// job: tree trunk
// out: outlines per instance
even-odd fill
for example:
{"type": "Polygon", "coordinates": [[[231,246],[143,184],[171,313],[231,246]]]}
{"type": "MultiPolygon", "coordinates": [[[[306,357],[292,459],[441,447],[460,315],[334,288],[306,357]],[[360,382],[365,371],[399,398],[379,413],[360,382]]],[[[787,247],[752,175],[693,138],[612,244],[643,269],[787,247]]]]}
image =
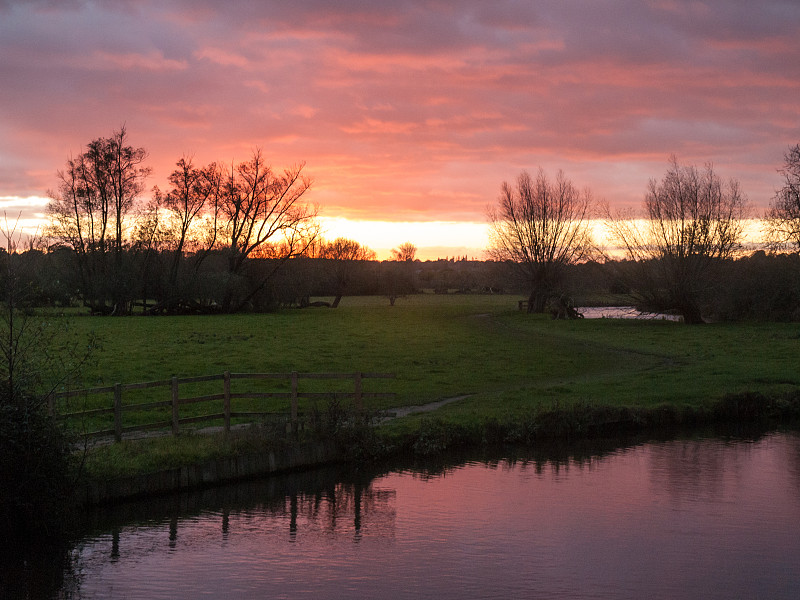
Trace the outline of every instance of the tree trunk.
{"type": "Polygon", "coordinates": [[[548,298],[548,294],[543,292],[540,290],[535,290],[531,292],[528,301],[528,313],[544,313],[548,298]]]}
{"type": "Polygon", "coordinates": [[[680,311],[686,324],[701,324],[705,323],[700,310],[698,306],[694,305],[687,305],[682,307],[681,307],[680,311]]]}

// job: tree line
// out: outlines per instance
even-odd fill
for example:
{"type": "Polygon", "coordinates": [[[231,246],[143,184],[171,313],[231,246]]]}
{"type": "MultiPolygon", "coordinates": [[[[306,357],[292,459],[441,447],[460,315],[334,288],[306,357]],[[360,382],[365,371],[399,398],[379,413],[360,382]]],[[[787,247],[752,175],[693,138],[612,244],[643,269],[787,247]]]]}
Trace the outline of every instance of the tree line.
{"type": "Polygon", "coordinates": [[[168,178],[170,188],[164,192],[154,189],[152,201],[144,205],[140,199],[150,170],[144,165],[146,150],[129,145],[124,126],[109,137],[92,140],[82,154],[68,160],[65,169],[58,172],[59,185],[48,206],[49,225],[44,234],[72,252],[78,295],[87,306],[99,313],[130,314],[135,297],[155,297],[163,310],[172,311],[197,302],[204,283],[220,290],[216,303],[224,313],[243,309],[266,286],[276,265],[304,253],[319,234],[315,208],[302,200],[312,181],[303,174],[303,164],[278,172],[272,169],[257,148],[250,159],[239,164],[195,166],[191,158],[181,158],[168,178]],[[213,282],[200,275],[205,263],[213,258],[222,265],[216,268],[213,282]],[[254,259],[268,259],[270,267],[254,271],[250,268],[254,259]],[[145,285],[145,289],[134,290],[137,280],[145,285]]]}
{"type": "MultiPolygon", "coordinates": [[[[147,151],[129,144],[127,129],[123,126],[108,137],[93,140],[57,174],[58,187],[50,193],[44,237],[49,245],[46,259],[30,256],[20,262],[41,261],[40,271],[55,278],[39,277],[41,296],[64,304],[75,298],[96,314],[132,315],[138,307],[150,314],[263,310],[282,303],[304,303],[312,284],[297,285],[297,274],[310,269],[298,259],[318,259],[329,266],[327,278],[336,306],[345,292],[355,263],[375,260],[375,252],[350,239],[325,240],[321,238],[317,207],[304,200],[312,182],[301,164],[278,171],[269,166],[261,150],[256,148],[249,159],[240,163],[196,165],[192,157],[181,157],[168,177],[168,190],[153,189],[149,202],[142,197],[151,171],[146,165],[147,151]],[[295,263],[292,276],[278,277],[289,261],[295,263]]],[[[395,264],[379,268],[373,288],[393,297],[409,291],[407,268],[395,264]]],[[[417,247],[406,242],[393,250],[394,262],[413,262],[417,247]]]]}
{"type": "MultiPolygon", "coordinates": [[[[378,294],[393,299],[426,287],[438,291],[513,291],[527,295],[529,312],[545,312],[563,295],[586,296],[590,291],[573,277],[581,264],[603,271],[607,287],[624,290],[638,306],[649,310],[679,312],[687,323],[699,323],[711,317],[753,314],[756,310],[722,310],[719,298],[745,287],[725,278],[742,264],[743,219],[748,215],[748,202],[736,179],[722,180],[710,163],[701,168],[671,160],[663,179],[648,182],[641,211],[614,213],[559,172],[553,180],[541,169],[535,177],[523,171],[514,183],[503,183],[498,201],[488,212],[490,231],[489,259],[481,266],[441,269],[415,260],[416,248],[409,242],[393,250],[392,261],[377,262],[373,251],[351,239],[323,240],[317,218],[318,208],[305,200],[312,183],[301,164],[277,172],[257,148],[246,162],[196,165],[190,156],[178,159],[163,191],[154,187],[148,200],[144,200],[147,152],[130,144],[125,126],[108,137],[91,141],[79,156],[68,158],[48,207],[47,252],[31,251],[14,259],[30,276],[29,291],[44,303],[81,303],[97,314],[165,314],[262,310],[289,305],[306,306],[312,296],[330,296],[335,308],[346,294],[378,294]],[[591,233],[590,221],[602,220],[618,254],[598,246],[591,233]]],[[[773,265],[781,261],[771,251],[800,248],[800,143],[788,150],[781,172],[784,180],[764,217],[769,254],[752,258],[773,265]]],[[[786,291],[785,304],[790,305],[797,293],[786,291]]]]}
{"type": "MultiPolygon", "coordinates": [[[[734,259],[743,256],[744,219],[748,216],[748,203],[736,179],[722,180],[710,163],[704,166],[682,165],[673,156],[662,180],[651,179],[646,190],[642,211],[613,212],[607,207],[598,207],[588,190],[582,192],[560,172],[553,181],[541,169],[535,179],[526,172],[520,174],[515,184],[503,183],[497,206],[489,209],[490,251],[493,258],[514,265],[527,287],[529,312],[543,312],[551,300],[562,292],[567,268],[588,261],[601,261],[642,308],[655,311],[676,311],[689,323],[703,323],[709,314],[709,298],[733,298],[735,285],[724,277],[734,268],[734,259]],[[599,213],[612,239],[623,259],[613,257],[592,239],[589,221],[599,213]]],[[[763,220],[768,248],[772,250],[800,249],[800,144],[788,149],[781,172],[785,184],[777,191],[763,220]]],[[[786,306],[795,303],[799,290],[795,287],[786,299],[786,306]]],[[[796,280],[796,271],[785,274],[796,280]]]]}

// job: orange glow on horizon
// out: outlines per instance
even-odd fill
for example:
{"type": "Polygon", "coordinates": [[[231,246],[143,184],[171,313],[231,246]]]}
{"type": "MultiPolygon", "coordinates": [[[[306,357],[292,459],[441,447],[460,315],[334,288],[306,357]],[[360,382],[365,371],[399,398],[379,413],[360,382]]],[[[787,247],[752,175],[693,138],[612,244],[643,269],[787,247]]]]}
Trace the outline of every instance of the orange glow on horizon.
{"type": "Polygon", "coordinates": [[[433,260],[441,258],[466,256],[470,259],[483,260],[488,241],[488,226],[484,223],[445,221],[417,222],[399,222],[322,217],[323,235],[328,241],[340,237],[352,239],[370,248],[376,252],[378,260],[390,259],[390,250],[408,241],[418,247],[417,258],[421,260],[433,260]]]}
{"type": "MultiPolygon", "coordinates": [[[[375,251],[379,261],[391,258],[391,250],[406,242],[414,244],[417,248],[417,258],[422,261],[466,256],[470,260],[485,260],[489,241],[489,227],[487,222],[446,220],[434,221],[397,221],[376,219],[321,216],[322,237],[329,241],[342,237],[354,240],[375,251]]],[[[30,236],[41,236],[47,222],[46,209],[49,198],[34,196],[28,197],[0,196],[0,225],[10,232],[13,228],[15,233],[26,239],[30,236]]],[[[621,258],[625,253],[615,246],[603,220],[597,219],[589,222],[595,243],[612,257],[621,258]]],[[[757,219],[744,220],[744,246],[747,251],[757,250],[763,246],[763,221],[757,219]]]]}

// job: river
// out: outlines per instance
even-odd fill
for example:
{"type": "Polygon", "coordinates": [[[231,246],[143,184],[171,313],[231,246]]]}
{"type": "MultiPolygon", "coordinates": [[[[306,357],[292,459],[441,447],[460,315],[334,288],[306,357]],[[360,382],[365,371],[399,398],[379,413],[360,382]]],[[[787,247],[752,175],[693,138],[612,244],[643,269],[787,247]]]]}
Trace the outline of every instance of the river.
{"type": "Polygon", "coordinates": [[[86,522],[84,535],[67,551],[56,589],[41,591],[43,597],[156,599],[243,598],[400,598],[578,598],[611,599],[750,598],[800,598],[800,436],[794,433],[775,433],[755,439],[702,438],[651,442],[602,451],[566,451],[551,457],[488,458],[373,474],[327,469],[137,503],[99,512],[86,522]]]}

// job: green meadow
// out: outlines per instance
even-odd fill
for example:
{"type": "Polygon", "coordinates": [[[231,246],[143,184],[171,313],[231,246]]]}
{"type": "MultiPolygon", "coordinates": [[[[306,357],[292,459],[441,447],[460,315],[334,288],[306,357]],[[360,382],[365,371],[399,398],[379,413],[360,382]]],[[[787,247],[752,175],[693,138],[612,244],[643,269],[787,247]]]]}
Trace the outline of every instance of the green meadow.
{"type": "Polygon", "coordinates": [[[95,331],[101,344],[84,373],[84,384],[91,387],[229,372],[392,372],[397,379],[369,381],[370,389],[397,392],[396,402],[376,401],[367,406],[376,409],[423,404],[454,396],[471,395],[451,408],[488,415],[527,410],[543,403],[591,403],[640,406],[667,403],[708,403],[727,393],[750,391],[774,393],[800,384],[800,324],[745,323],[690,326],[668,321],[597,319],[555,321],[544,315],[529,315],[516,310],[516,298],[510,296],[422,295],[404,297],[393,307],[383,298],[346,298],[338,309],[317,308],[260,314],[183,317],[74,318],[72,332],[95,331]]]}
{"type": "MultiPolygon", "coordinates": [[[[103,386],[214,374],[231,373],[344,372],[394,372],[395,379],[364,380],[364,391],[396,392],[395,399],[367,399],[364,407],[372,411],[429,403],[458,396],[467,397],[428,413],[408,416],[381,426],[386,433],[411,431],[427,418],[462,426],[494,420],[512,422],[554,407],[624,407],[647,409],[669,405],[677,409],[710,407],[727,395],[753,393],[775,396],[800,389],[800,323],[744,323],[691,326],[664,320],[588,319],[558,322],[544,315],[531,315],[518,311],[516,296],[422,294],[402,298],[392,307],[384,297],[346,298],[337,309],[316,308],[285,310],[268,314],[166,317],[75,317],[70,328],[78,336],[94,330],[101,344],[84,373],[85,386],[103,386]]],[[[125,404],[169,398],[169,387],[126,394],[125,404]]],[[[301,380],[301,391],[352,390],[352,382],[320,382],[301,380]]],[[[286,400],[244,401],[238,409],[288,411],[286,400]]],[[[72,400],[68,410],[110,406],[109,394],[83,400],[72,400]]],[[[157,416],[132,411],[125,425],[158,420],[157,416]]],[[[198,387],[197,394],[220,392],[220,382],[198,387]]],[[[217,411],[221,409],[196,406],[181,415],[217,411]]],[[[286,390],[286,382],[258,383],[272,390],[286,390]]],[[[301,412],[313,410],[312,401],[303,401],[301,412]]],[[[100,421],[88,424],[88,429],[109,427],[100,421]]],[[[164,439],[158,447],[175,445],[164,439]]]]}

